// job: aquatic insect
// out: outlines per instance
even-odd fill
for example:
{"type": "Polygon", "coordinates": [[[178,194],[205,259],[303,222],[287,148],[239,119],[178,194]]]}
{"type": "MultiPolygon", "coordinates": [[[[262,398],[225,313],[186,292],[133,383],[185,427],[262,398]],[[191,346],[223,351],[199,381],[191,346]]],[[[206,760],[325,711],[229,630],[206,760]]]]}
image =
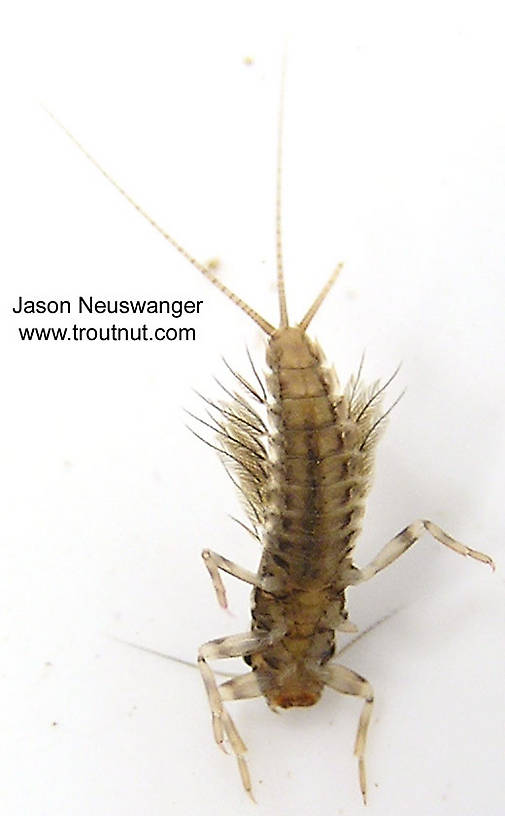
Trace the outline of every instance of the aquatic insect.
{"type": "Polygon", "coordinates": [[[386,544],[369,564],[359,569],[353,562],[353,551],[362,526],[366,497],[371,485],[375,448],[386,415],[380,406],[387,383],[368,388],[361,382],[361,368],[342,390],[333,369],[325,363],[322,350],[306,333],[342,268],[339,264],[300,322],[289,323],[282,262],[280,141],[279,135],[277,186],[277,286],[280,314],[279,326],[272,325],[218,279],[211,266],[202,264],[151,218],[85,149],[61,123],[57,122],[88,159],[179,253],[262,329],[267,337],[266,362],[269,370],[265,385],[251,361],[254,383],[232,370],[239,387],[225,391],[227,399],[206,402],[212,418],[208,424],[217,436],[216,447],[244,500],[254,535],[263,546],[258,571],[249,571],[207,548],[202,554],[220,605],[226,607],[226,595],[220,572],[225,572],[253,586],[251,627],[248,632],[211,640],[199,648],[198,661],[211,709],[214,739],[222,749],[226,740],[236,758],[244,789],[252,796],[252,787],[245,758],[246,748],[224,704],[229,701],[264,696],[272,710],[315,705],[326,687],[363,700],[354,749],[358,762],[360,789],[366,803],[365,748],[374,699],[372,684],[351,669],[331,661],[337,650],[336,632],[355,632],[346,609],[346,589],[367,581],[398,558],[426,532],[449,549],[494,567],[491,557],[458,542],[430,520],[415,520],[386,544]],[[208,661],[239,656],[250,666],[251,671],[218,685],[208,661]]]}

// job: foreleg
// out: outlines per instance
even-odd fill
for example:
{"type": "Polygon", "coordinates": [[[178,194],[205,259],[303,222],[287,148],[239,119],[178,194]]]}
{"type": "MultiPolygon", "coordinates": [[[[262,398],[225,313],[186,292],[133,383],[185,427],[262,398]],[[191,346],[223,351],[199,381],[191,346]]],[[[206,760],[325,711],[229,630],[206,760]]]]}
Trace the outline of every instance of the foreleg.
{"type": "Polygon", "coordinates": [[[366,804],[366,779],[365,756],[367,734],[373,707],[374,696],[373,689],[369,682],[351,669],[340,665],[331,665],[324,668],[323,678],[326,685],[341,693],[356,696],[364,699],[364,704],[360,716],[354,749],[355,754],[358,760],[360,786],[364,803],[366,804]]]}
{"type": "Polygon", "coordinates": [[[243,785],[252,798],[250,777],[244,756],[246,748],[230,716],[223,705],[223,700],[242,699],[261,695],[256,678],[252,673],[235,678],[218,688],[214,674],[207,661],[211,660],[246,656],[257,652],[273,644],[282,634],[247,632],[213,640],[202,645],[199,650],[198,662],[210,705],[214,737],[218,746],[224,750],[224,740],[226,736],[233,753],[236,757],[243,785]]]}

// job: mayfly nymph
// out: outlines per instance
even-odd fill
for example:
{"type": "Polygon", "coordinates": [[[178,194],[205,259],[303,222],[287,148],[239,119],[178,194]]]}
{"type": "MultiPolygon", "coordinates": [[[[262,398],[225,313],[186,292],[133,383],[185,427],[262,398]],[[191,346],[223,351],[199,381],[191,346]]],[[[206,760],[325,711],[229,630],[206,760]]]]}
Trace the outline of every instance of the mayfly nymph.
{"type": "Polygon", "coordinates": [[[272,430],[268,431],[260,416],[241,393],[230,393],[231,401],[213,405],[222,415],[216,423],[223,458],[245,499],[253,531],[263,546],[257,573],[249,571],[206,549],[202,554],[221,606],[227,606],[219,569],[253,586],[251,631],[213,640],[199,648],[199,662],[210,704],[215,742],[222,747],[226,738],[237,759],[243,785],[251,794],[251,783],[244,755],[246,748],[223,703],[232,700],[264,696],[272,710],[316,704],[325,686],[364,699],[354,749],[358,759],[360,788],[366,804],[365,747],[373,703],[372,684],[351,669],[330,662],[336,651],[335,632],[356,632],[347,615],[345,589],[367,581],[406,551],[426,531],[442,544],[459,553],[495,567],[491,558],[458,542],[429,520],[415,520],[385,545],[370,563],[361,569],[353,564],[353,551],[361,529],[366,497],[370,487],[375,447],[382,419],[381,398],[386,385],[367,389],[360,384],[359,374],[341,391],[334,370],[325,365],[321,348],[307,336],[306,329],[340,270],[339,266],[301,322],[293,327],[288,324],[281,269],[278,276],[282,315],[280,328],[261,326],[269,336],[266,359],[270,371],[267,377],[268,394],[235,375],[247,393],[266,408],[272,430]],[[251,671],[218,686],[207,660],[242,656],[251,667],[251,671]]]}
{"type": "Polygon", "coordinates": [[[251,782],[245,758],[246,748],[224,704],[228,701],[263,696],[272,710],[315,705],[325,687],[363,699],[354,749],[358,761],[360,789],[366,803],[365,747],[374,699],[372,685],[353,670],[331,662],[337,650],[335,632],[355,632],[346,610],[346,589],[361,584],[392,563],[426,532],[446,547],[495,568],[491,558],[458,542],[429,520],[416,520],[391,539],[368,565],[359,569],[353,562],[354,547],[361,531],[367,493],[370,489],[376,443],[386,415],[380,404],[386,384],[366,388],[361,381],[361,369],[342,390],[332,367],[326,365],[321,348],[305,333],[340,272],[340,263],[299,323],[292,325],[288,319],[282,259],[281,224],[280,127],[278,153],[276,224],[277,248],[277,288],[280,311],[279,327],[272,325],[219,280],[212,264],[201,264],[136,203],[54,116],[50,114],[97,169],[177,251],[257,324],[268,337],[266,361],[269,370],[265,386],[253,365],[254,385],[234,371],[240,390],[226,391],[227,399],[216,402],[205,400],[213,413],[210,425],[217,435],[217,448],[243,498],[255,537],[261,542],[262,554],[257,572],[247,570],[206,548],[202,554],[221,606],[226,608],[226,595],[219,571],[223,571],[253,586],[251,628],[248,632],[211,640],[200,647],[198,661],[209,701],[215,742],[222,748],[226,740],[235,756],[244,788],[252,796],[251,782]],[[218,685],[208,660],[242,657],[252,670],[218,685]]]}

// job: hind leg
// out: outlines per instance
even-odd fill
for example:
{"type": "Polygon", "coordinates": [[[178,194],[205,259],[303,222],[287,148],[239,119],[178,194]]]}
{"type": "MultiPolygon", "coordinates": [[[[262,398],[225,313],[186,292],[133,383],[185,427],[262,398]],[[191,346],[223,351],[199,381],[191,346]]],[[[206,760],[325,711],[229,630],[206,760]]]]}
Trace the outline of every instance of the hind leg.
{"type": "Polygon", "coordinates": [[[364,702],[359,721],[356,739],[354,748],[354,752],[358,760],[359,770],[359,780],[364,804],[366,804],[366,779],[365,756],[367,734],[373,707],[374,696],[373,689],[369,682],[351,669],[340,665],[331,665],[324,668],[323,677],[325,684],[338,692],[363,698],[364,702]]]}
{"type": "Polygon", "coordinates": [[[374,559],[362,569],[357,569],[351,584],[358,584],[370,579],[378,572],[388,566],[410,548],[420,537],[427,530],[437,541],[461,555],[470,557],[489,565],[494,571],[495,567],[493,560],[485,554],[467,547],[450,536],[434,523],[427,520],[417,520],[407,527],[385,545],[374,559]]]}
{"type": "Polygon", "coordinates": [[[214,552],[205,548],[202,552],[202,557],[211,578],[216,594],[218,602],[222,608],[226,609],[227,605],[226,592],[219,571],[219,569],[245,582],[257,587],[262,586],[257,574],[250,571],[214,552]]]}

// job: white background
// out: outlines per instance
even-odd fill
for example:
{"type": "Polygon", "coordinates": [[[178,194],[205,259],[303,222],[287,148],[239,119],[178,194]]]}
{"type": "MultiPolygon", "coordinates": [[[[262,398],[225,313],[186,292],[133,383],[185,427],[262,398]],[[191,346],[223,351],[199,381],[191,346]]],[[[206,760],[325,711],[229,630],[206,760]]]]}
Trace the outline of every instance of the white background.
{"type": "MultiPolygon", "coordinates": [[[[393,535],[418,516],[431,518],[457,537],[496,558],[497,572],[448,552],[427,538],[376,580],[350,593],[350,615],[362,629],[398,609],[342,659],[371,680],[377,699],[368,748],[369,814],[498,814],[503,812],[504,684],[503,458],[504,454],[504,193],[503,26],[498,3],[399,3],[384,1],[298,6],[280,3],[65,3],[23,4],[2,24],[5,95],[2,130],[2,285],[4,522],[0,595],[2,662],[1,812],[34,816],[216,813],[363,814],[352,747],[360,703],[327,692],[318,707],[273,716],[262,700],[233,704],[233,714],[247,744],[258,812],[243,793],[234,763],[213,746],[206,700],[197,671],[123,645],[121,639],[191,660],[203,640],[248,628],[248,589],[228,580],[231,614],[219,611],[199,554],[206,545],[253,569],[259,559],[255,545],[226,514],[239,512],[232,487],[213,453],[185,430],[183,407],[202,412],[192,387],[216,397],[213,373],[226,380],[220,355],[246,373],[245,343],[262,366],[263,342],[254,326],[184,262],[112,188],[38,106],[41,99],[142,205],[200,260],[220,257],[222,279],[275,323],[274,262],[275,151],[282,51],[288,53],[284,153],[284,244],[290,313],[298,320],[337,261],[344,260],[346,269],[312,329],[344,382],[367,350],[365,378],[386,377],[403,361],[388,401],[407,388],[379,448],[376,481],[356,562],[362,565],[393,535]],[[204,298],[197,343],[21,343],[18,325],[69,325],[68,318],[15,318],[10,309],[18,298],[204,298]]],[[[106,317],[76,318],[80,325],[105,326],[106,317]]]]}

